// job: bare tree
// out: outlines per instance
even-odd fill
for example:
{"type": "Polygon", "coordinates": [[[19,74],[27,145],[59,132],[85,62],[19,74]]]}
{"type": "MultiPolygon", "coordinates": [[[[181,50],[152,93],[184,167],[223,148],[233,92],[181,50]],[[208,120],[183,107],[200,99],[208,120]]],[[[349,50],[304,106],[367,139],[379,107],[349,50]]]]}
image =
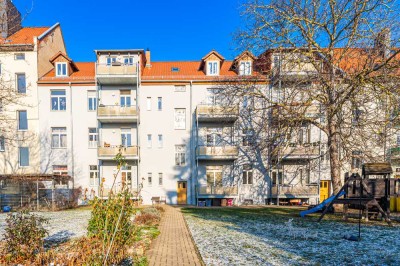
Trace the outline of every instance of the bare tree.
{"type": "MultiPolygon", "coordinates": [[[[284,151],[293,139],[298,138],[302,127],[310,126],[320,130],[327,145],[326,152],[329,158],[330,170],[334,193],[340,189],[342,171],[349,168],[351,159],[363,161],[386,160],[392,134],[396,132],[395,125],[399,100],[398,75],[399,67],[400,49],[396,48],[399,40],[397,0],[332,0],[328,1],[306,0],[276,0],[266,1],[256,0],[245,3],[243,15],[247,23],[246,28],[238,33],[241,48],[250,50],[261,55],[257,59],[257,71],[269,81],[263,86],[254,84],[249,91],[249,80],[231,82],[224,93],[233,99],[250,96],[259,102],[256,108],[252,109],[251,116],[247,116],[262,134],[265,141],[256,143],[271,158],[274,154],[284,151]]],[[[326,155],[319,153],[318,157],[326,155]]]]}

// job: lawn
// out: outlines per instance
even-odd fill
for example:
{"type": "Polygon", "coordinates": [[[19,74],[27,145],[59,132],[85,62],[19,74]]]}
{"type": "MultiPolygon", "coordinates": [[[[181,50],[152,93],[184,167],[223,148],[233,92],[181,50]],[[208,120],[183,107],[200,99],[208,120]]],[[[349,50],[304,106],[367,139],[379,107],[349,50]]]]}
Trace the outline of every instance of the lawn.
{"type": "Polygon", "coordinates": [[[343,239],[344,234],[358,235],[358,225],[356,220],[345,222],[341,221],[340,217],[332,215],[326,216],[322,222],[317,222],[318,215],[304,218],[299,217],[299,210],[291,208],[233,208],[186,208],[182,210],[186,219],[187,223],[201,255],[206,265],[400,265],[400,224],[395,222],[392,228],[383,223],[370,222],[367,224],[363,223],[361,229],[361,242],[348,241],[343,239]]]}

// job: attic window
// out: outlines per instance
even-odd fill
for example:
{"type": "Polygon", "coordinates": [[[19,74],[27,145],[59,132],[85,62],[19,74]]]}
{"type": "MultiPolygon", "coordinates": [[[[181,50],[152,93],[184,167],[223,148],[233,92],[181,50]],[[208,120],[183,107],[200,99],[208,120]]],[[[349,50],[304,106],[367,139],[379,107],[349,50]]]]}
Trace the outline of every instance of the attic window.
{"type": "Polygon", "coordinates": [[[66,77],[67,75],[67,63],[63,62],[61,63],[56,63],[56,76],[59,77],[66,77]]]}
{"type": "Polygon", "coordinates": [[[174,72],[179,72],[180,71],[179,67],[171,67],[171,71],[174,72]]]}
{"type": "Polygon", "coordinates": [[[251,75],[251,62],[249,61],[241,61],[239,67],[239,75],[251,75]]]}
{"type": "Polygon", "coordinates": [[[219,75],[219,65],[217,61],[208,61],[207,66],[207,75],[219,75]]]}

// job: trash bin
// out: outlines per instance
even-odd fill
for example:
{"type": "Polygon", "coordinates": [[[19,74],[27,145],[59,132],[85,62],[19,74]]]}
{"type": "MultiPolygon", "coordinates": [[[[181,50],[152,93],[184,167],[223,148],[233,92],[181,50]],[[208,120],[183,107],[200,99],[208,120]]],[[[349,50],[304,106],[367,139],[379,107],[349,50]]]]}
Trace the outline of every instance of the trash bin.
{"type": "Polygon", "coordinates": [[[10,212],[11,211],[11,207],[9,206],[4,206],[3,208],[3,212],[10,212]]]}
{"type": "Polygon", "coordinates": [[[396,203],[397,207],[396,208],[399,213],[400,211],[400,197],[399,195],[396,199],[397,205],[396,203]]]}
{"type": "Polygon", "coordinates": [[[397,204],[396,202],[398,198],[397,198],[393,196],[391,197],[390,198],[390,210],[391,212],[395,212],[396,210],[396,204],[397,204]]]}
{"type": "Polygon", "coordinates": [[[227,206],[233,206],[233,199],[231,198],[229,199],[227,199],[227,206]]]}

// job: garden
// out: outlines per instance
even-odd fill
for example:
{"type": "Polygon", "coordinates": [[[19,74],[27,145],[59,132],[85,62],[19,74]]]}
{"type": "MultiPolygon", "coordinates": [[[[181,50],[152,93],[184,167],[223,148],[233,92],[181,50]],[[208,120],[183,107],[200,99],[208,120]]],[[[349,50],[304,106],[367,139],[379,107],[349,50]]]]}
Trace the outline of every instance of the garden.
{"type": "Polygon", "coordinates": [[[186,208],[182,210],[196,245],[206,265],[400,265],[400,223],[395,222],[391,228],[384,222],[361,222],[361,241],[357,242],[349,241],[343,238],[351,235],[358,235],[358,219],[350,219],[346,222],[342,221],[341,216],[331,214],[326,216],[319,224],[317,221],[319,214],[304,218],[299,217],[299,208],[256,207],[252,208],[186,208]]]}

